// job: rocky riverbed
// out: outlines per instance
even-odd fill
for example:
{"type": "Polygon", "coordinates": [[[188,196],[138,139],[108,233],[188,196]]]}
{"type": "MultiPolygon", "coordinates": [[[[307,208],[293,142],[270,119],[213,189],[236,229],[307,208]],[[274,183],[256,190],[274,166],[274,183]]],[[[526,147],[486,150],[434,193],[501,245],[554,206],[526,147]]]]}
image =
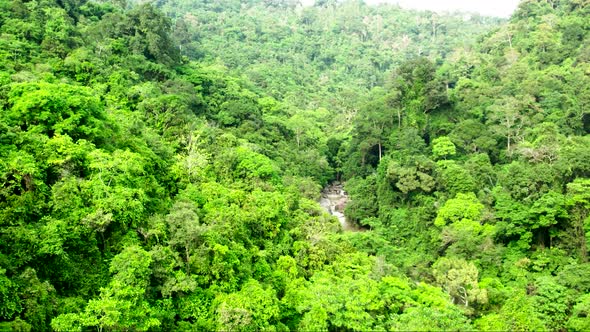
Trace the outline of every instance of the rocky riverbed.
{"type": "Polygon", "coordinates": [[[349,200],[347,193],[343,190],[343,184],[339,182],[334,182],[323,189],[320,200],[320,205],[329,213],[337,217],[342,227],[346,231],[356,231],[356,228],[346,220],[344,213],[345,207],[349,200]]]}

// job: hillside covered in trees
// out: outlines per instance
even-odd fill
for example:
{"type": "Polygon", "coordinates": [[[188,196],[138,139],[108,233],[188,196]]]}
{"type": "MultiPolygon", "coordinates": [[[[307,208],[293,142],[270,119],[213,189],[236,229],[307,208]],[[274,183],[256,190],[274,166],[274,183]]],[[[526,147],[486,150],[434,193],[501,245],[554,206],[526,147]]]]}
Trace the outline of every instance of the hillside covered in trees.
{"type": "Polygon", "coordinates": [[[308,8],[290,0],[175,0],[148,2],[65,0],[0,0],[0,331],[163,331],[218,330],[255,331],[479,330],[586,331],[590,328],[590,137],[590,4],[584,0],[524,0],[508,21],[462,13],[441,14],[407,10],[391,5],[368,6],[361,1],[318,1],[308,8]],[[336,180],[344,182],[351,199],[344,212],[357,231],[344,231],[336,218],[319,206],[321,188],[336,180]]]}

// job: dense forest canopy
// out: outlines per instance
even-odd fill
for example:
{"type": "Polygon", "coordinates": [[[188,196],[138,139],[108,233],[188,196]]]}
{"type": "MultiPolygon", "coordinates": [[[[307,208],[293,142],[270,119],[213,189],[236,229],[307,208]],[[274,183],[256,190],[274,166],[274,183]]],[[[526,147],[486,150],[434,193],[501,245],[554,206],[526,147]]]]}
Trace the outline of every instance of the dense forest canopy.
{"type": "Polygon", "coordinates": [[[142,1],[32,0],[0,0],[0,330],[17,331],[174,331],[197,330],[279,331],[454,330],[518,330],[585,331],[590,329],[590,137],[590,4],[585,0],[524,0],[509,21],[463,13],[443,14],[407,10],[391,5],[368,6],[361,1],[317,1],[306,8],[291,0],[142,1]],[[336,218],[318,204],[323,187],[338,179],[351,197],[344,212],[356,231],[344,231],[336,218]]]}
{"type": "MultiPolygon", "coordinates": [[[[173,31],[185,56],[211,61],[217,59],[236,74],[246,76],[261,92],[301,109],[324,107],[334,112],[352,115],[358,109],[360,100],[372,87],[383,86],[391,75],[391,71],[401,63],[414,57],[427,56],[433,61],[440,61],[459,46],[469,47],[479,35],[497,25],[501,20],[472,14],[458,13],[450,15],[406,10],[390,5],[370,6],[360,1],[318,1],[315,6],[303,6],[297,1],[233,1],[219,2],[171,0],[160,4],[161,10],[176,21],[173,31]]],[[[333,123],[338,129],[347,130],[350,126],[350,120],[333,123]]]]}

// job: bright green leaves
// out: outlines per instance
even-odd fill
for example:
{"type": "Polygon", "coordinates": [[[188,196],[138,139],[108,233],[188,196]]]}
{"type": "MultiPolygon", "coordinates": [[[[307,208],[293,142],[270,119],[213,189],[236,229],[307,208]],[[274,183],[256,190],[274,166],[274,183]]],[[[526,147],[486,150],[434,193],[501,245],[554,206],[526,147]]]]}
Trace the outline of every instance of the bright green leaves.
{"type": "Polygon", "coordinates": [[[290,214],[284,194],[278,191],[264,191],[260,189],[250,191],[231,189],[216,182],[210,182],[197,185],[190,185],[180,194],[179,199],[166,218],[169,230],[168,243],[177,250],[186,266],[186,274],[195,278],[201,287],[213,287],[227,291],[235,291],[239,286],[242,279],[252,275],[262,278],[268,278],[272,273],[267,261],[266,252],[259,248],[271,246],[273,242],[282,239],[290,242],[290,237],[285,237],[290,214]]]}
{"type": "Polygon", "coordinates": [[[20,195],[34,190],[37,185],[42,185],[40,180],[41,174],[39,167],[34,157],[26,152],[22,151],[20,152],[11,152],[2,162],[2,173],[3,186],[2,190],[5,195],[13,194],[20,195]]]}
{"type": "Polygon", "coordinates": [[[478,285],[478,270],[474,264],[461,259],[442,257],[433,265],[433,273],[437,282],[453,299],[453,303],[460,304],[466,307],[475,303],[482,304],[487,303],[488,299],[487,293],[485,289],[480,289],[478,285]]]}
{"type": "Polygon", "coordinates": [[[533,299],[535,303],[535,308],[544,325],[551,330],[559,330],[564,328],[570,308],[570,303],[571,299],[568,289],[564,286],[559,284],[557,280],[551,277],[539,277],[536,282],[536,290],[533,299]]]}
{"type": "Polygon", "coordinates": [[[267,157],[251,150],[245,147],[238,147],[236,150],[237,164],[234,171],[234,177],[251,180],[265,180],[276,181],[278,178],[278,170],[272,161],[267,157]]]}
{"type": "Polygon", "coordinates": [[[346,185],[346,190],[350,193],[351,201],[346,206],[345,213],[349,220],[356,222],[360,222],[364,219],[376,216],[379,207],[374,203],[377,201],[376,192],[376,176],[370,176],[364,179],[360,178],[354,178],[349,180],[346,185]]]}
{"type": "MultiPolygon", "coordinates": [[[[178,63],[180,57],[179,50],[175,46],[170,34],[171,20],[149,3],[135,6],[127,12],[114,11],[107,7],[108,13],[101,17],[100,21],[90,26],[98,30],[91,35],[99,40],[94,41],[97,45],[98,54],[113,55],[130,58],[142,61],[148,74],[155,74],[148,69],[157,68],[156,63],[171,65],[178,63]]],[[[161,70],[167,67],[161,66],[161,70]]]]}
{"type": "MultiPolygon", "coordinates": [[[[378,288],[377,282],[366,277],[362,277],[359,279],[353,279],[349,276],[340,277],[332,276],[324,272],[319,272],[312,277],[310,287],[305,291],[309,294],[303,304],[299,306],[300,310],[304,308],[310,308],[311,310],[303,315],[303,321],[310,315],[315,316],[322,313],[323,310],[327,315],[331,326],[342,328],[347,328],[357,330],[363,330],[372,329],[375,323],[373,318],[368,311],[377,306],[378,288]]],[[[319,323],[316,316],[315,321],[319,323]]]]}
{"type": "Polygon", "coordinates": [[[590,329],[590,295],[587,294],[580,297],[577,302],[573,308],[571,316],[567,322],[567,328],[572,331],[579,332],[586,331],[590,329]]]}
{"type": "Polygon", "coordinates": [[[296,280],[288,285],[286,297],[289,301],[288,305],[293,305],[297,311],[303,316],[298,328],[313,328],[324,330],[329,326],[359,330],[373,329],[376,322],[370,311],[379,309],[383,304],[379,304],[379,284],[361,271],[354,271],[359,267],[364,268],[371,267],[366,265],[366,261],[358,260],[359,257],[350,257],[351,261],[343,264],[351,266],[342,270],[336,267],[340,272],[334,271],[335,275],[328,272],[319,272],[313,275],[309,282],[303,283],[301,279],[296,280]]]}
{"type": "Polygon", "coordinates": [[[203,330],[214,330],[216,325],[214,319],[215,311],[210,310],[213,302],[211,292],[199,289],[186,296],[178,297],[176,309],[172,314],[177,314],[182,320],[177,324],[180,330],[194,329],[203,330]]]}
{"type": "Polygon", "coordinates": [[[405,331],[460,331],[473,329],[469,322],[468,318],[458,309],[452,306],[448,306],[442,310],[440,308],[424,307],[409,307],[404,314],[399,317],[399,321],[394,321],[392,330],[405,331]]]}
{"type": "Polygon", "coordinates": [[[43,167],[37,159],[31,154],[21,150],[17,152],[14,150],[0,160],[0,195],[0,224],[5,225],[13,225],[26,222],[33,218],[40,215],[42,210],[45,206],[43,199],[46,193],[47,188],[44,182],[44,176],[43,167]]]}
{"type": "Polygon", "coordinates": [[[451,140],[451,139],[445,136],[441,136],[433,140],[432,145],[432,151],[434,159],[445,159],[448,157],[453,157],[456,153],[456,149],[455,145],[451,140]]]}
{"type": "Polygon", "coordinates": [[[61,220],[55,220],[48,218],[44,218],[45,224],[40,230],[39,254],[60,256],[65,258],[67,257],[63,247],[65,240],[69,237],[67,223],[61,220]]]}
{"type": "Polygon", "coordinates": [[[125,18],[123,29],[117,32],[125,34],[128,39],[128,47],[136,53],[144,55],[147,59],[169,64],[175,64],[179,59],[179,53],[174,44],[169,33],[171,25],[170,19],[150,4],[143,4],[132,9],[125,18]]]}
{"type": "Polygon", "coordinates": [[[217,119],[222,125],[227,126],[237,126],[246,120],[251,119],[255,119],[261,116],[261,112],[257,105],[253,101],[247,102],[236,100],[228,100],[221,104],[219,113],[217,115],[217,119]]]}
{"type": "MultiPolygon", "coordinates": [[[[252,147],[246,146],[237,146],[239,147],[225,149],[219,154],[215,165],[214,165],[217,175],[221,177],[220,181],[229,182],[236,182],[241,183],[250,188],[262,187],[266,187],[271,184],[278,184],[279,178],[279,169],[274,161],[262,154],[255,151],[252,147]]],[[[232,134],[227,138],[236,139],[232,134]]]]}
{"type": "MultiPolygon", "coordinates": [[[[570,194],[565,195],[554,189],[542,193],[529,191],[532,189],[521,187],[520,183],[524,184],[524,179],[511,181],[504,180],[515,187],[510,191],[500,187],[494,188],[493,193],[495,201],[495,214],[502,222],[497,224],[499,234],[511,236],[517,235],[519,239],[513,244],[524,249],[528,249],[532,243],[542,247],[551,246],[555,238],[566,236],[562,231],[566,222],[574,227],[569,230],[573,236],[567,244],[567,248],[576,247],[581,250],[579,254],[583,256],[586,239],[584,227],[585,211],[581,206],[573,203],[575,194],[570,189],[570,194]],[[529,195],[526,200],[533,203],[527,204],[521,200],[510,197],[510,194],[520,197],[518,187],[529,195]]],[[[573,189],[585,180],[577,180],[567,186],[573,189]]],[[[584,192],[583,187],[577,192],[584,192]]],[[[511,176],[517,176],[517,172],[511,176]]]]}
{"type": "MultiPolygon", "coordinates": [[[[38,276],[37,271],[31,268],[25,268],[22,272],[12,277],[12,285],[3,285],[18,293],[9,295],[7,299],[9,301],[7,305],[12,307],[17,311],[13,313],[19,313],[22,320],[17,316],[14,321],[14,329],[19,329],[19,324],[22,329],[29,324],[34,327],[43,326],[48,326],[53,312],[56,308],[55,305],[57,300],[54,287],[47,281],[42,281],[38,276]],[[11,301],[10,295],[15,295],[19,298],[17,303],[11,301]]],[[[4,273],[0,273],[1,280],[4,273]]],[[[5,327],[0,325],[1,329],[5,327]]],[[[4,279],[1,283],[5,283],[4,279]]],[[[29,330],[30,328],[23,330],[29,330]]]]}
{"type": "Polygon", "coordinates": [[[287,127],[294,133],[296,143],[298,148],[315,145],[319,143],[321,138],[323,138],[323,134],[321,130],[318,126],[320,122],[318,118],[322,113],[320,109],[314,112],[309,112],[299,111],[288,119],[286,123],[287,127]]]}
{"type": "Polygon", "coordinates": [[[590,179],[576,179],[575,181],[567,185],[568,193],[568,205],[573,206],[578,205],[586,209],[590,209],[590,179]]]}
{"type": "Polygon", "coordinates": [[[436,171],[436,178],[437,182],[444,190],[448,192],[451,196],[458,193],[469,192],[474,192],[476,189],[476,185],[475,181],[469,173],[463,166],[452,160],[441,160],[437,162],[436,171]]]}
{"type": "Polygon", "coordinates": [[[100,67],[96,64],[97,60],[94,55],[95,54],[90,53],[88,49],[84,48],[78,48],[70,53],[64,60],[64,68],[67,70],[75,77],[76,81],[88,83],[97,73],[100,67]]]}
{"type": "Polygon", "coordinates": [[[143,113],[145,122],[160,133],[164,137],[168,139],[181,134],[181,130],[190,122],[195,120],[193,112],[192,114],[190,97],[173,94],[166,94],[162,91],[160,95],[142,100],[137,107],[139,112],[143,113]]]}
{"type": "Polygon", "coordinates": [[[198,215],[194,204],[180,201],[175,203],[170,214],[167,215],[166,219],[169,229],[169,244],[173,247],[180,247],[184,255],[187,275],[190,275],[190,271],[191,257],[194,253],[194,249],[201,245],[203,234],[206,228],[200,224],[198,215]]]}
{"type": "Polygon", "coordinates": [[[490,106],[490,118],[489,122],[492,126],[492,130],[501,137],[505,139],[506,149],[506,153],[510,156],[514,150],[514,145],[522,140],[526,126],[530,122],[530,118],[525,115],[525,113],[533,102],[532,97],[527,95],[528,96],[508,97],[504,97],[496,101],[494,105],[490,106]]]}
{"type": "Polygon", "coordinates": [[[407,109],[412,113],[408,124],[415,124],[424,125],[425,123],[423,115],[428,113],[442,106],[448,102],[445,90],[444,83],[436,76],[434,64],[427,57],[419,57],[405,62],[397,69],[397,74],[396,83],[401,92],[403,101],[407,109]]]}
{"type": "Polygon", "coordinates": [[[4,320],[9,320],[13,318],[15,314],[19,313],[22,309],[22,306],[19,300],[18,293],[18,286],[8,278],[7,278],[5,274],[6,270],[0,269],[0,317],[4,320]]]}
{"type": "Polygon", "coordinates": [[[478,121],[473,119],[467,119],[455,125],[449,137],[452,141],[452,143],[457,145],[457,149],[468,152],[487,151],[493,150],[497,143],[485,125],[478,121]]]}
{"type": "Polygon", "coordinates": [[[93,171],[95,179],[107,188],[112,186],[121,185],[133,187],[140,186],[142,183],[140,178],[146,173],[145,167],[146,163],[145,157],[137,153],[126,150],[117,150],[111,153],[98,149],[93,151],[89,156],[89,169],[93,171]]]}
{"type": "Polygon", "coordinates": [[[87,190],[92,202],[97,209],[102,209],[106,214],[111,213],[117,222],[124,225],[138,225],[152,206],[147,203],[158,199],[161,189],[153,176],[146,176],[147,168],[149,163],[142,155],[126,150],[116,150],[111,153],[96,149],[89,156],[89,168],[92,172],[89,181],[85,182],[83,188],[87,190]]]}
{"type": "Polygon", "coordinates": [[[539,316],[535,309],[533,300],[528,297],[522,292],[518,292],[510,297],[498,313],[493,313],[485,315],[476,321],[475,325],[478,329],[486,331],[513,331],[517,330],[522,331],[535,331],[547,329],[539,318],[539,316]]]}
{"type": "Polygon", "coordinates": [[[448,200],[443,207],[439,211],[435,223],[439,227],[466,219],[479,222],[481,219],[484,207],[473,193],[469,193],[465,194],[459,193],[456,198],[448,200]]]}
{"type": "Polygon", "coordinates": [[[577,245],[580,257],[583,262],[587,262],[588,250],[588,244],[590,237],[590,179],[576,179],[575,181],[567,185],[567,189],[568,193],[567,198],[567,204],[571,211],[571,217],[572,225],[574,228],[574,241],[577,245]]]}
{"type": "Polygon", "coordinates": [[[391,314],[401,314],[406,307],[410,304],[414,304],[415,301],[412,295],[412,290],[409,283],[405,280],[392,276],[382,277],[379,287],[380,296],[386,310],[391,314]]]}
{"type": "Polygon", "coordinates": [[[255,280],[250,280],[243,285],[240,292],[219,296],[216,300],[219,304],[216,310],[216,320],[218,325],[218,329],[223,330],[255,331],[268,330],[272,330],[274,325],[279,321],[279,306],[274,292],[271,288],[265,289],[260,283],[255,280]]]}
{"type": "Polygon", "coordinates": [[[469,328],[467,320],[458,309],[449,302],[448,298],[439,288],[423,284],[413,287],[409,280],[392,276],[376,277],[374,258],[359,254],[344,254],[325,271],[317,272],[307,281],[303,279],[290,279],[283,302],[301,315],[296,329],[326,330],[331,329],[374,330],[388,329],[397,330],[407,330],[469,328]],[[435,321],[427,322],[431,317],[435,321]]]}
{"type": "Polygon", "coordinates": [[[566,207],[566,200],[564,195],[554,191],[549,191],[536,201],[535,202],[529,211],[534,222],[535,222],[532,226],[533,229],[541,227],[549,227],[558,224],[560,220],[562,220],[568,217],[568,213],[566,207]]]}
{"type": "Polygon", "coordinates": [[[85,172],[88,154],[95,149],[94,144],[84,139],[74,141],[70,136],[66,135],[56,134],[56,135],[47,140],[45,149],[47,154],[47,164],[53,168],[57,174],[58,171],[61,178],[69,175],[79,175],[85,172]]]}
{"type": "Polygon", "coordinates": [[[392,160],[387,164],[387,177],[397,188],[399,190],[406,195],[414,191],[431,192],[435,185],[434,178],[431,176],[432,172],[432,164],[425,160],[418,160],[415,164],[415,166],[403,166],[392,160]]]}
{"type": "Polygon", "coordinates": [[[63,58],[69,50],[73,48],[78,40],[77,39],[74,32],[74,23],[71,17],[69,17],[65,10],[58,8],[44,8],[43,13],[46,18],[44,37],[41,46],[47,54],[58,56],[63,58]]]}
{"type": "MultiPolygon", "coordinates": [[[[179,6],[195,12],[178,14],[175,31],[183,45],[175,45],[170,35],[171,21],[151,5],[138,5],[131,9],[82,1],[0,1],[0,106],[4,111],[0,117],[0,308],[1,329],[48,329],[47,320],[60,312],[51,327],[57,330],[297,330],[470,330],[468,315],[479,318],[479,329],[585,329],[588,299],[575,296],[587,292],[587,264],[573,264],[575,255],[586,259],[589,230],[588,140],[581,136],[587,128],[587,79],[586,20],[543,17],[529,43],[520,36],[529,26],[512,23],[478,47],[450,55],[456,63],[437,72],[435,45],[421,50],[427,57],[399,64],[405,55],[416,54],[425,37],[440,47],[445,33],[459,28],[441,24],[443,16],[419,14],[349,2],[324,4],[279,14],[278,7],[235,1],[179,6]],[[332,166],[345,171],[352,200],[346,209],[349,219],[372,228],[355,234],[336,232],[337,223],[318,207],[319,185],[333,178],[332,166]],[[230,66],[180,63],[179,54],[195,53],[191,45],[200,45],[200,56],[208,57],[216,43],[230,66]],[[552,50],[561,37],[571,59],[541,71],[535,65],[536,55],[546,63],[556,60],[552,50]],[[387,50],[369,51],[376,36],[387,50]],[[391,43],[404,49],[399,57],[391,56],[391,43]],[[246,22],[235,14],[244,8],[249,12],[246,22]],[[510,50],[488,46],[492,43],[510,44],[510,50]],[[386,28],[381,23],[391,18],[400,19],[386,28]],[[253,79],[229,77],[230,70],[253,79]],[[407,36],[388,34],[393,26],[407,36]],[[542,274],[559,276],[559,280],[539,278],[542,274]],[[336,45],[325,38],[343,36],[336,45]],[[442,288],[416,282],[434,282],[442,288]],[[415,17],[424,19],[416,28],[415,17]]],[[[468,21],[486,26],[486,20],[473,17],[468,21]]],[[[159,3],[172,10],[175,3],[159,3]]]]}
{"type": "Polygon", "coordinates": [[[267,238],[273,239],[278,235],[282,225],[286,223],[287,208],[284,197],[279,192],[264,192],[260,190],[254,190],[248,197],[244,206],[244,221],[249,227],[251,231],[256,237],[267,238]]]}
{"type": "Polygon", "coordinates": [[[325,309],[320,306],[315,306],[303,316],[297,328],[301,330],[320,331],[328,331],[328,314],[325,309]]]}
{"type": "Polygon", "coordinates": [[[201,180],[206,180],[207,172],[209,170],[210,160],[210,155],[203,146],[205,145],[203,141],[200,140],[200,136],[192,132],[189,137],[189,141],[187,145],[185,154],[180,153],[176,155],[176,162],[172,169],[176,176],[180,178],[181,181],[191,183],[201,180]]]}
{"type": "Polygon", "coordinates": [[[499,234],[500,232],[510,236],[516,235],[520,238],[516,241],[511,244],[517,246],[523,249],[528,249],[532,238],[532,233],[526,227],[529,217],[526,205],[521,202],[510,197],[510,192],[500,187],[495,187],[493,193],[495,200],[495,216],[501,221],[497,225],[499,234]]]}
{"type": "Polygon", "coordinates": [[[482,224],[483,218],[484,207],[472,192],[467,194],[457,194],[456,198],[448,200],[443,207],[441,207],[434,222],[435,226],[442,227],[441,239],[443,248],[447,248],[448,252],[463,257],[472,257],[481,253],[481,250],[492,245],[491,237],[494,233],[494,228],[488,224],[482,224]]]}
{"type": "Polygon", "coordinates": [[[90,300],[84,312],[76,314],[72,313],[59,316],[52,321],[52,327],[59,331],[80,330],[84,327],[94,327],[109,330],[128,330],[145,331],[160,325],[160,321],[154,317],[154,312],[144,297],[151,273],[150,266],[152,259],[149,253],[137,246],[131,246],[126,248],[111,261],[110,272],[114,274],[112,279],[108,286],[101,289],[101,294],[99,298],[90,300]]]}
{"type": "Polygon", "coordinates": [[[137,246],[131,246],[126,248],[119,254],[112,259],[110,266],[109,271],[114,274],[113,280],[129,286],[136,286],[144,289],[148,284],[149,278],[151,273],[150,266],[152,259],[149,253],[137,246]]]}
{"type": "Polygon", "coordinates": [[[9,95],[9,103],[12,105],[8,114],[9,123],[18,126],[23,130],[35,131],[43,133],[51,137],[56,134],[67,134],[75,140],[80,139],[98,140],[106,138],[108,134],[105,130],[104,125],[105,114],[99,101],[88,88],[81,87],[64,84],[38,83],[24,83],[13,85],[9,95]]]}

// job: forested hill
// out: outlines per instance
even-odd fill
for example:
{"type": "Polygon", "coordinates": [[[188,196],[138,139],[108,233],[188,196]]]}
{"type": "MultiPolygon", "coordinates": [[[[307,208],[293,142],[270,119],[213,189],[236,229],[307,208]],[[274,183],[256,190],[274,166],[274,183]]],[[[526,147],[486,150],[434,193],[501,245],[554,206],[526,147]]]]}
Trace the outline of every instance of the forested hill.
{"type": "Polygon", "coordinates": [[[317,1],[315,6],[304,7],[297,1],[288,0],[270,1],[194,1],[172,0],[160,3],[161,10],[175,20],[174,34],[178,39],[184,54],[192,58],[218,59],[237,73],[244,75],[267,94],[302,108],[324,107],[345,112],[353,110],[359,97],[365,94],[370,88],[383,85],[392,70],[405,60],[425,55],[434,61],[439,61],[459,46],[470,46],[476,38],[499,23],[499,19],[464,13],[442,14],[404,10],[395,5],[368,6],[361,1],[317,1]]]}
{"type": "Polygon", "coordinates": [[[590,235],[590,33],[590,7],[585,0],[557,1],[525,0],[509,22],[465,14],[442,15],[404,10],[391,6],[367,6],[358,1],[320,1],[308,8],[289,1],[172,1],[144,2],[65,0],[0,0],[0,331],[71,331],[302,330],[555,330],[590,330],[590,265],[587,258],[590,235]],[[352,200],[345,209],[349,220],[364,231],[347,233],[318,203],[322,186],[337,178],[343,180],[352,200]]]}

